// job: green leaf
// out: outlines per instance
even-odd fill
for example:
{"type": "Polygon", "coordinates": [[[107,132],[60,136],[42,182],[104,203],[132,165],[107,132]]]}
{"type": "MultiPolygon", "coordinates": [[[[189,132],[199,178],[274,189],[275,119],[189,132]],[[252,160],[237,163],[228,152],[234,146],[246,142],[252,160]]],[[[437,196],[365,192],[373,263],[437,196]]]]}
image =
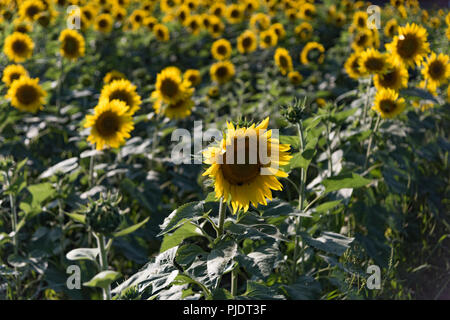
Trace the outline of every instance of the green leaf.
{"type": "Polygon", "coordinates": [[[87,260],[96,261],[96,258],[99,254],[99,249],[97,248],[78,248],[72,250],[66,254],[66,258],[69,260],[73,261],[78,260],[87,260]]]}
{"type": "Polygon", "coordinates": [[[200,218],[203,214],[204,210],[203,201],[199,202],[191,202],[183,205],[176,209],[166,218],[161,226],[162,231],[157,235],[159,236],[163,235],[169,232],[174,229],[178,226],[184,221],[196,217],[200,218]]]}
{"type": "Polygon", "coordinates": [[[292,136],[280,135],[279,139],[281,144],[288,144],[294,149],[298,149],[300,144],[298,136],[292,136]]]}
{"type": "Polygon", "coordinates": [[[56,192],[53,188],[51,183],[42,183],[40,184],[32,185],[27,187],[28,191],[31,193],[32,197],[32,201],[31,206],[37,208],[35,207],[40,207],[41,203],[43,202],[50,197],[56,192]]]}
{"type": "Polygon", "coordinates": [[[121,274],[120,273],[115,271],[107,270],[108,271],[103,271],[94,276],[90,281],[83,283],[84,286],[91,287],[97,287],[105,289],[109,285],[113,282],[120,278],[121,274]]]}
{"type": "Polygon", "coordinates": [[[86,222],[86,216],[82,214],[74,213],[69,213],[65,212],[65,214],[72,218],[74,220],[83,224],[87,223],[86,222]]]}
{"type": "Polygon", "coordinates": [[[215,247],[207,257],[207,270],[209,278],[213,282],[218,281],[223,274],[231,270],[232,265],[233,267],[233,258],[236,256],[238,247],[236,242],[232,241],[227,241],[225,242],[220,242],[217,247],[215,247]]]}
{"type": "Polygon", "coordinates": [[[114,237],[119,237],[124,236],[131,233],[135,231],[144,225],[149,219],[149,217],[147,217],[147,218],[140,222],[134,225],[121,230],[114,233],[113,236],[114,237]]]}
{"type": "Polygon", "coordinates": [[[350,238],[337,233],[329,232],[323,232],[321,236],[317,238],[312,238],[306,232],[301,232],[302,239],[309,245],[317,249],[340,256],[350,247],[350,245],[354,240],[354,238],[350,238]]]}
{"type": "Polygon", "coordinates": [[[187,238],[197,236],[203,236],[202,231],[195,225],[190,223],[186,223],[171,234],[166,234],[161,245],[160,252],[163,252],[171,248],[181,244],[182,241],[187,238]]]}
{"type": "Polygon", "coordinates": [[[408,88],[400,90],[400,95],[403,96],[417,97],[428,100],[432,100],[434,102],[439,103],[433,95],[428,91],[420,88],[411,87],[409,88],[408,88]]]}
{"type": "Polygon", "coordinates": [[[182,265],[187,265],[191,264],[199,255],[207,256],[208,253],[202,249],[202,248],[197,245],[193,244],[185,244],[187,245],[180,246],[176,254],[176,262],[182,265]]]}
{"type": "Polygon", "coordinates": [[[309,300],[318,299],[321,291],[321,286],[319,282],[313,278],[309,276],[300,276],[296,282],[290,285],[283,285],[282,288],[285,289],[289,297],[294,300],[309,300]]]}
{"type": "Polygon", "coordinates": [[[323,203],[317,206],[314,210],[314,212],[316,212],[320,213],[325,212],[337,206],[341,203],[342,200],[334,200],[336,201],[331,201],[323,203]]]}
{"type": "Polygon", "coordinates": [[[249,298],[253,300],[268,300],[283,299],[284,297],[276,292],[275,290],[270,287],[264,285],[264,284],[253,281],[247,281],[247,289],[242,298],[249,298]]]}
{"type": "Polygon", "coordinates": [[[326,179],[322,182],[325,187],[325,193],[336,191],[345,188],[357,188],[365,186],[369,184],[371,180],[363,178],[363,177],[355,173],[349,174],[344,174],[326,179]]]}

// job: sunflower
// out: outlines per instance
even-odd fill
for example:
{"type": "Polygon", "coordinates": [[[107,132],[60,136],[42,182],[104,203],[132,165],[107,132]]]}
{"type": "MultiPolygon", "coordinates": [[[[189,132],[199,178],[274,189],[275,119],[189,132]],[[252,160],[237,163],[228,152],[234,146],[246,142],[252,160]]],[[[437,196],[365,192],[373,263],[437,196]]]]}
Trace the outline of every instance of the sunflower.
{"type": "Polygon", "coordinates": [[[103,33],[108,33],[112,30],[113,26],[113,19],[111,15],[110,14],[102,13],[104,14],[100,14],[95,20],[94,27],[94,29],[103,33]]]}
{"type": "Polygon", "coordinates": [[[245,0],[244,3],[244,9],[246,14],[250,14],[259,8],[260,5],[258,0],[245,0]]]}
{"type": "Polygon", "coordinates": [[[433,51],[424,63],[421,71],[426,83],[426,85],[429,90],[435,92],[436,88],[447,82],[450,76],[450,67],[449,63],[450,57],[442,53],[438,55],[433,51]]]}
{"type": "Polygon", "coordinates": [[[217,198],[225,202],[230,201],[234,213],[241,209],[248,211],[250,203],[255,207],[259,204],[267,205],[267,199],[272,200],[272,190],[282,190],[282,186],[276,177],[285,177],[289,175],[277,168],[281,165],[286,165],[292,157],[289,153],[290,146],[286,144],[280,144],[278,140],[272,137],[272,131],[267,129],[270,118],[266,118],[257,126],[243,127],[235,126],[231,123],[227,123],[227,131],[224,138],[217,147],[209,147],[203,154],[206,158],[204,162],[210,166],[202,175],[208,176],[214,180],[215,192],[217,198]]]}
{"type": "Polygon", "coordinates": [[[382,89],[377,91],[372,109],[380,114],[382,118],[393,118],[404,110],[405,106],[405,100],[402,98],[398,99],[398,94],[395,90],[382,88],[382,89]]]}
{"type": "Polygon", "coordinates": [[[32,22],[34,21],[36,17],[40,12],[45,10],[45,7],[42,1],[38,0],[26,0],[20,4],[19,13],[21,19],[26,20],[32,22]]]}
{"type": "Polygon", "coordinates": [[[195,89],[191,88],[191,84],[187,79],[183,80],[181,73],[179,69],[174,67],[169,67],[164,69],[157,75],[155,87],[156,90],[152,93],[152,98],[156,99],[160,99],[169,104],[174,104],[181,100],[185,100],[192,95],[193,90],[195,89]]]}
{"type": "Polygon", "coordinates": [[[136,87],[129,80],[123,79],[115,80],[110,83],[105,85],[102,90],[100,96],[99,100],[108,100],[106,101],[118,100],[124,102],[129,109],[129,114],[134,114],[140,107],[141,102],[141,98],[136,91],[136,87]]]}
{"type": "Polygon", "coordinates": [[[223,32],[225,28],[225,26],[221,19],[213,15],[210,19],[210,25],[208,28],[208,30],[212,36],[212,37],[216,38],[220,37],[223,32]]]}
{"type": "Polygon", "coordinates": [[[374,77],[374,83],[375,87],[379,90],[383,88],[389,88],[397,91],[403,88],[407,88],[408,79],[409,75],[407,69],[402,65],[398,64],[389,69],[385,74],[376,74],[374,77]]]}
{"type": "Polygon", "coordinates": [[[49,26],[51,21],[52,21],[53,15],[48,11],[43,11],[36,15],[36,20],[38,23],[40,25],[45,28],[49,26]]]}
{"type": "Polygon", "coordinates": [[[207,93],[209,98],[217,98],[219,95],[219,88],[217,86],[213,86],[208,89],[208,93],[207,93]]]}
{"type": "Polygon", "coordinates": [[[384,33],[387,37],[392,38],[394,37],[397,31],[398,25],[397,20],[395,19],[390,19],[386,24],[385,28],[384,29],[384,33]]]}
{"type": "Polygon", "coordinates": [[[402,63],[411,67],[415,64],[420,65],[425,55],[429,50],[429,44],[427,41],[427,33],[426,29],[413,23],[414,24],[408,24],[404,27],[398,27],[398,36],[395,36],[392,42],[385,45],[387,50],[393,55],[394,63],[402,63]]]}
{"type": "Polygon", "coordinates": [[[158,22],[158,21],[155,17],[151,16],[145,18],[143,23],[150,31],[154,31],[153,30],[155,26],[158,22]]]}
{"type": "Polygon", "coordinates": [[[279,40],[285,38],[286,32],[283,25],[280,23],[275,23],[270,27],[276,34],[279,40]]]}
{"type": "Polygon", "coordinates": [[[445,20],[446,24],[450,26],[450,12],[446,15],[445,20]]]}
{"type": "Polygon", "coordinates": [[[288,73],[288,78],[292,84],[296,85],[300,84],[303,80],[303,78],[301,74],[297,71],[292,71],[288,73]]]}
{"type": "Polygon", "coordinates": [[[341,27],[345,25],[346,21],[346,17],[345,13],[341,12],[337,12],[333,17],[333,21],[332,21],[336,26],[341,27]]]}
{"type": "Polygon", "coordinates": [[[372,47],[373,45],[372,32],[368,29],[362,29],[364,30],[359,30],[353,38],[352,47],[355,51],[361,51],[369,47],[372,47]]]}
{"type": "Polygon", "coordinates": [[[260,31],[262,31],[268,29],[270,25],[270,18],[269,16],[265,14],[260,12],[261,13],[257,13],[251,16],[250,21],[250,27],[255,30],[260,31]]]}
{"type": "Polygon", "coordinates": [[[270,29],[263,31],[260,34],[260,40],[259,44],[261,48],[268,48],[272,47],[276,45],[278,41],[278,39],[277,35],[274,30],[270,29]]]}
{"type": "Polygon", "coordinates": [[[201,75],[199,71],[200,70],[192,69],[187,69],[183,75],[183,79],[185,79],[190,82],[192,86],[196,86],[201,83],[201,75]]]}
{"type": "Polygon", "coordinates": [[[97,13],[97,10],[95,6],[93,5],[86,5],[82,7],[81,8],[81,14],[89,23],[93,22],[95,17],[97,13]]]}
{"type": "Polygon", "coordinates": [[[304,20],[312,20],[316,15],[316,9],[314,5],[310,3],[304,3],[300,6],[299,10],[298,17],[304,20]]]}
{"type": "Polygon", "coordinates": [[[188,6],[184,4],[178,8],[177,9],[175,15],[178,21],[183,25],[186,20],[191,14],[190,10],[188,6]]]}
{"type": "Polygon", "coordinates": [[[21,65],[8,65],[8,66],[4,68],[2,80],[8,88],[12,83],[12,82],[24,76],[28,77],[28,73],[26,69],[21,65]]]}
{"type": "Polygon", "coordinates": [[[16,32],[27,34],[32,32],[33,30],[33,25],[30,23],[26,21],[21,21],[17,19],[14,22],[14,27],[13,31],[16,32]]]}
{"type": "Polygon", "coordinates": [[[90,134],[87,139],[90,143],[95,144],[97,150],[102,150],[105,145],[113,148],[117,148],[124,144],[126,139],[130,137],[130,133],[134,128],[132,116],[129,112],[129,108],[123,101],[117,100],[107,101],[109,100],[101,100],[94,110],[94,115],[87,115],[84,127],[87,128],[91,128],[90,134]]]}
{"type": "Polygon", "coordinates": [[[30,36],[26,34],[15,32],[7,37],[6,37],[3,50],[7,57],[15,62],[22,62],[26,60],[31,57],[34,49],[34,44],[30,36]]]}
{"type": "Polygon", "coordinates": [[[300,40],[305,41],[309,40],[312,36],[313,32],[313,28],[310,23],[306,22],[302,22],[301,24],[295,27],[295,33],[299,38],[300,40]]]}
{"type": "Polygon", "coordinates": [[[275,52],[274,57],[275,62],[279,69],[282,74],[285,75],[293,69],[292,59],[289,53],[286,49],[282,48],[277,48],[275,52]]]}
{"type": "Polygon", "coordinates": [[[236,4],[231,4],[227,7],[226,11],[227,21],[228,19],[229,23],[234,24],[238,23],[242,21],[244,17],[244,8],[242,5],[236,4]]]}
{"type": "Polygon", "coordinates": [[[60,51],[61,55],[71,60],[75,60],[85,54],[85,41],[82,35],[75,30],[65,29],[60,33],[59,40],[61,44],[60,51]]]}
{"type": "Polygon", "coordinates": [[[434,17],[430,19],[429,24],[433,29],[438,29],[441,23],[440,19],[438,18],[440,17],[434,17]]]}
{"type": "Polygon", "coordinates": [[[154,24],[153,32],[157,40],[164,42],[168,42],[170,40],[170,36],[169,29],[163,24],[159,24],[159,23],[155,25],[154,24]]]}
{"type": "Polygon", "coordinates": [[[147,13],[145,10],[139,9],[135,9],[131,14],[128,19],[129,19],[132,25],[132,30],[138,30],[143,24],[145,17],[146,19],[147,13]]]}
{"type": "Polygon", "coordinates": [[[213,15],[219,18],[225,15],[227,9],[225,4],[220,2],[216,2],[210,7],[209,12],[213,15]]]}
{"type": "Polygon", "coordinates": [[[390,66],[387,54],[379,52],[378,50],[371,48],[365,50],[360,53],[360,59],[359,61],[360,67],[359,67],[361,74],[366,75],[378,74],[382,74],[386,73],[390,66]]]}
{"type": "Polygon", "coordinates": [[[115,18],[113,19],[120,22],[124,21],[127,15],[127,11],[125,8],[117,6],[114,6],[112,13],[112,16],[115,18]]]}
{"type": "Polygon", "coordinates": [[[255,33],[249,30],[246,30],[238,37],[237,42],[237,48],[238,50],[241,54],[248,53],[255,51],[257,47],[257,39],[255,33]]]}
{"type": "Polygon", "coordinates": [[[23,76],[16,80],[13,81],[7,93],[6,98],[11,100],[11,105],[22,111],[32,112],[34,113],[39,110],[43,109],[44,99],[47,94],[41,87],[39,84],[39,78],[32,79],[25,76],[23,76]]]}
{"type": "Polygon", "coordinates": [[[306,65],[310,63],[311,62],[315,62],[321,64],[323,63],[324,59],[324,53],[325,49],[324,48],[320,43],[314,42],[308,42],[302,50],[301,54],[300,55],[300,59],[301,63],[306,65]]]}
{"type": "Polygon", "coordinates": [[[358,29],[358,30],[365,29],[367,26],[368,15],[366,12],[362,11],[356,11],[353,16],[353,20],[352,25],[358,29]]]}
{"type": "Polygon", "coordinates": [[[226,60],[231,56],[231,52],[232,50],[231,45],[229,41],[225,39],[220,39],[215,41],[212,45],[211,49],[211,53],[214,59],[219,60],[226,60]]]}
{"type": "Polygon", "coordinates": [[[156,114],[163,114],[170,119],[181,119],[186,117],[190,115],[194,103],[190,96],[186,98],[174,103],[166,104],[160,99],[156,100],[153,105],[156,114]]]}
{"type": "Polygon", "coordinates": [[[217,82],[219,84],[223,84],[227,82],[232,78],[234,77],[235,73],[235,69],[233,64],[229,61],[220,61],[218,62],[213,64],[210,69],[210,75],[213,81],[217,82]]]}
{"type": "Polygon", "coordinates": [[[292,22],[294,22],[298,17],[298,10],[293,8],[292,8],[285,10],[285,16],[292,22]]]}
{"type": "Polygon", "coordinates": [[[160,10],[166,13],[173,11],[179,4],[180,2],[180,0],[161,0],[160,3],[160,10]]]}
{"type": "Polygon", "coordinates": [[[191,15],[186,19],[185,24],[189,32],[195,35],[200,33],[202,27],[203,21],[200,15],[191,15]]]}
{"type": "Polygon", "coordinates": [[[114,70],[112,70],[105,75],[103,79],[104,84],[108,84],[116,80],[126,79],[126,76],[122,73],[118,71],[114,70]]]}
{"type": "Polygon", "coordinates": [[[353,52],[346,61],[344,65],[344,67],[346,71],[350,78],[356,79],[360,78],[363,74],[361,73],[359,68],[360,66],[360,52],[353,52]]]}

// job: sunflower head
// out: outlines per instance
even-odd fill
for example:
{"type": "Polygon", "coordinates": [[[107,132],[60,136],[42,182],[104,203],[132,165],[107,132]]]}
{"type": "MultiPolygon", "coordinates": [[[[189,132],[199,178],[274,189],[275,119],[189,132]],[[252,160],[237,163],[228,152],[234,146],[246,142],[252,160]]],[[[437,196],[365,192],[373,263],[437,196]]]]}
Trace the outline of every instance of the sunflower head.
{"type": "Polygon", "coordinates": [[[286,49],[282,48],[278,48],[275,52],[274,58],[275,62],[279,69],[282,74],[285,75],[293,69],[292,59],[289,53],[286,49]]]}
{"type": "Polygon", "coordinates": [[[288,73],[288,78],[292,84],[296,85],[300,84],[303,80],[303,78],[301,74],[297,71],[292,71],[288,73]]]}
{"type": "Polygon", "coordinates": [[[368,29],[364,29],[362,30],[358,30],[353,39],[352,46],[352,48],[356,51],[361,51],[365,49],[366,48],[373,46],[373,41],[372,36],[373,36],[372,32],[368,29]]]}
{"type": "Polygon", "coordinates": [[[227,9],[225,4],[221,2],[216,2],[210,7],[209,11],[211,14],[219,18],[225,15],[227,9]]]}
{"type": "Polygon", "coordinates": [[[153,32],[155,36],[158,41],[165,42],[169,41],[170,37],[170,33],[168,27],[163,24],[159,24],[159,23],[155,25],[153,29],[153,32]]]}
{"type": "Polygon", "coordinates": [[[319,64],[323,63],[324,59],[324,54],[325,50],[324,48],[320,43],[316,42],[308,42],[302,50],[301,54],[300,55],[300,59],[301,63],[306,65],[310,63],[310,62],[314,62],[319,64]]]}
{"type": "Polygon", "coordinates": [[[223,32],[225,28],[225,26],[221,19],[215,16],[211,16],[210,20],[210,24],[208,28],[209,33],[213,36],[212,37],[216,38],[220,37],[223,32]]]}
{"type": "Polygon", "coordinates": [[[153,29],[158,22],[158,21],[155,17],[151,16],[145,18],[143,24],[149,29],[147,30],[153,31],[153,29]]]}
{"type": "Polygon", "coordinates": [[[250,24],[251,28],[257,31],[262,31],[268,29],[270,25],[270,16],[260,12],[260,13],[253,14],[250,19],[250,24]]]}
{"type": "Polygon", "coordinates": [[[386,73],[390,66],[387,55],[378,51],[377,49],[369,48],[362,52],[361,52],[359,61],[360,65],[359,69],[360,69],[361,74],[365,75],[382,74],[386,73]]]}
{"type": "Polygon", "coordinates": [[[409,77],[407,69],[402,65],[396,65],[392,66],[385,74],[376,74],[374,77],[374,83],[375,87],[379,90],[383,88],[389,88],[398,91],[403,88],[407,88],[408,77],[409,77]]]}
{"type": "Polygon", "coordinates": [[[368,14],[364,11],[358,11],[354,13],[353,18],[353,25],[358,29],[365,29],[367,26],[368,14]]]}
{"type": "Polygon", "coordinates": [[[178,101],[174,103],[170,103],[168,104],[164,103],[162,99],[159,99],[154,102],[153,107],[157,114],[163,114],[170,119],[182,119],[190,115],[194,103],[190,96],[189,96],[184,99],[178,101]]]}
{"type": "Polygon", "coordinates": [[[276,45],[278,41],[278,37],[274,30],[270,29],[263,31],[260,34],[260,40],[259,44],[262,49],[263,47],[263,49],[272,47],[276,45]]]}
{"type": "Polygon", "coordinates": [[[201,16],[199,15],[191,15],[186,19],[185,23],[184,23],[190,33],[195,34],[193,35],[199,34],[202,28],[203,24],[203,20],[201,16]]]}
{"type": "Polygon", "coordinates": [[[75,60],[85,54],[85,41],[82,35],[75,30],[67,29],[62,31],[60,35],[59,40],[61,44],[60,51],[61,55],[71,60],[75,60]]]}
{"type": "Polygon", "coordinates": [[[249,53],[255,51],[257,47],[257,41],[255,33],[249,30],[246,30],[238,37],[237,42],[237,47],[239,52],[243,54],[245,53],[249,53]]]}
{"type": "Polygon", "coordinates": [[[435,91],[437,87],[441,85],[446,83],[450,77],[450,67],[449,63],[450,61],[450,57],[442,53],[438,55],[433,52],[427,59],[423,66],[422,73],[427,84],[427,88],[432,91],[435,91]]]}
{"type": "Polygon", "coordinates": [[[227,19],[231,24],[235,24],[240,22],[243,20],[244,16],[244,11],[245,7],[239,4],[230,4],[227,8],[226,13],[227,19]]]}
{"type": "Polygon", "coordinates": [[[231,122],[227,123],[227,130],[221,142],[216,146],[208,148],[204,153],[205,163],[211,165],[202,175],[208,176],[214,180],[216,198],[230,201],[234,213],[241,209],[245,211],[249,210],[250,202],[255,208],[259,204],[267,205],[267,199],[272,200],[272,190],[282,190],[282,186],[277,178],[289,176],[284,172],[279,170],[279,166],[288,164],[291,157],[289,153],[289,145],[279,143],[278,139],[272,138],[272,130],[267,130],[269,119],[268,117],[258,125],[253,125],[246,127],[235,126],[231,122]]]}
{"type": "Polygon", "coordinates": [[[276,34],[278,39],[281,39],[285,38],[286,34],[286,32],[284,28],[283,24],[279,23],[275,23],[270,27],[276,34]]]}
{"type": "Polygon", "coordinates": [[[395,36],[391,43],[386,44],[386,48],[393,56],[395,63],[402,63],[407,66],[420,65],[426,53],[429,52],[429,44],[427,41],[427,30],[424,28],[413,23],[414,24],[408,24],[404,27],[398,27],[398,36],[395,36]]]}
{"type": "Polygon", "coordinates": [[[10,35],[5,39],[4,46],[4,52],[9,59],[15,62],[22,62],[26,60],[31,57],[34,49],[34,44],[31,38],[26,34],[21,33],[15,32],[10,35]]]}
{"type": "Polygon", "coordinates": [[[183,81],[181,72],[178,68],[174,67],[169,67],[164,69],[157,75],[155,88],[157,89],[152,93],[152,98],[159,99],[168,104],[174,104],[181,100],[185,100],[192,95],[194,90],[191,86],[191,82],[185,79],[183,81]]]}
{"type": "Polygon", "coordinates": [[[104,84],[108,84],[116,80],[126,79],[126,76],[122,73],[118,71],[114,70],[112,70],[105,75],[103,79],[104,84]]]}
{"type": "Polygon", "coordinates": [[[113,27],[113,19],[111,15],[106,13],[103,13],[96,17],[94,25],[95,30],[99,31],[103,33],[110,33],[113,27]]]}
{"type": "Polygon", "coordinates": [[[349,76],[350,78],[354,79],[358,79],[363,75],[360,71],[359,66],[360,68],[360,52],[353,52],[346,61],[344,65],[346,72],[349,76]]]}
{"type": "Polygon", "coordinates": [[[306,22],[302,22],[301,24],[295,27],[295,33],[300,40],[304,41],[308,41],[312,36],[313,32],[313,28],[310,23],[306,22]]]}
{"type": "Polygon", "coordinates": [[[210,69],[210,73],[211,79],[219,84],[223,84],[229,81],[234,77],[235,73],[235,69],[233,64],[229,61],[220,61],[218,62],[213,64],[210,69]]]}
{"type": "Polygon", "coordinates": [[[16,80],[13,81],[7,93],[6,98],[10,99],[12,106],[20,110],[34,113],[39,110],[43,109],[44,100],[47,94],[41,87],[39,84],[39,78],[32,79],[25,76],[23,76],[16,80]]]}
{"type": "Polygon", "coordinates": [[[372,109],[380,114],[382,118],[393,118],[404,110],[405,106],[405,100],[402,98],[398,98],[398,93],[391,89],[385,89],[383,88],[376,93],[374,104],[372,109]]]}
{"type": "Polygon", "coordinates": [[[14,22],[14,32],[17,32],[27,34],[33,31],[33,25],[30,23],[26,21],[17,20],[17,18],[14,22]]]}
{"type": "Polygon", "coordinates": [[[316,8],[313,4],[309,3],[306,2],[300,6],[299,15],[298,13],[299,18],[303,19],[304,20],[312,20],[316,15],[316,8]]]}
{"type": "Polygon", "coordinates": [[[227,60],[231,55],[232,48],[230,43],[228,40],[224,39],[220,39],[215,41],[212,45],[211,49],[211,53],[214,59],[219,60],[227,60]]]}
{"type": "Polygon", "coordinates": [[[106,101],[118,100],[124,102],[127,107],[129,108],[128,113],[134,114],[140,107],[141,102],[141,98],[136,91],[136,87],[129,81],[125,79],[121,79],[119,80],[115,80],[104,86],[101,92],[100,96],[100,100],[108,100],[106,101]]]}
{"type": "Polygon", "coordinates": [[[397,32],[398,24],[396,19],[390,19],[386,24],[384,29],[384,33],[387,37],[392,38],[394,37],[397,32]]]}
{"type": "Polygon", "coordinates": [[[9,65],[4,69],[3,73],[2,80],[5,84],[5,85],[9,87],[13,82],[13,81],[17,80],[23,76],[24,76],[28,77],[28,73],[26,69],[21,65],[9,65]]]}
{"type": "Polygon", "coordinates": [[[183,76],[183,79],[185,79],[190,82],[192,86],[196,86],[200,84],[201,82],[201,75],[199,71],[200,70],[193,69],[190,69],[186,70],[183,76]]]}
{"type": "Polygon", "coordinates": [[[20,16],[22,20],[26,20],[32,22],[35,20],[37,15],[41,12],[45,10],[45,6],[43,2],[39,0],[26,0],[20,4],[19,11],[20,16]]]}

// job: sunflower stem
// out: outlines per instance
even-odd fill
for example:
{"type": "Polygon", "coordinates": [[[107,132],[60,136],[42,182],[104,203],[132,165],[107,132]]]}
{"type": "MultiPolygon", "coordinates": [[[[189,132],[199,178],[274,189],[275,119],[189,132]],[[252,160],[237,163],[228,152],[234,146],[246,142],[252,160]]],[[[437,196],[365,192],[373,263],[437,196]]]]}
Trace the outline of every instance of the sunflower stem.
{"type": "MultiPolygon", "coordinates": [[[[107,252],[105,245],[105,238],[103,235],[94,233],[94,235],[97,241],[98,247],[98,248],[100,252],[99,259],[100,257],[100,266],[102,270],[102,271],[106,271],[108,269],[107,252]]],[[[109,285],[104,289],[103,290],[103,299],[106,300],[111,300],[111,294],[110,285],[109,285]]]]}
{"type": "Polygon", "coordinates": [[[224,229],[224,224],[226,212],[225,207],[223,204],[223,197],[221,197],[219,201],[220,201],[219,206],[219,222],[217,230],[217,238],[221,237],[223,235],[224,229]]]}
{"type": "MultiPolygon", "coordinates": [[[[10,206],[11,210],[11,220],[13,235],[13,246],[14,254],[17,255],[18,251],[18,245],[17,228],[17,211],[15,199],[14,195],[11,193],[9,193],[10,206]]],[[[8,189],[11,185],[10,176],[9,178],[8,171],[4,173],[6,180],[8,189]]]]}
{"type": "Polygon", "coordinates": [[[372,76],[370,76],[367,87],[366,92],[366,98],[364,107],[363,116],[362,124],[365,125],[366,121],[367,113],[368,113],[368,109],[370,94],[370,90],[372,82],[372,76]]]}
{"type": "Polygon", "coordinates": [[[367,150],[365,159],[364,170],[367,168],[368,162],[370,155],[373,138],[379,126],[380,121],[381,117],[382,116],[378,115],[377,120],[375,124],[375,126],[370,136],[367,150]]]}
{"type": "MultiPolygon", "coordinates": [[[[89,174],[89,188],[92,188],[94,184],[94,172],[95,158],[95,154],[92,154],[91,158],[90,156],[89,174]]],[[[94,147],[93,145],[93,150],[95,150],[94,147]]]]}
{"type": "Polygon", "coordinates": [[[60,72],[58,81],[57,100],[57,112],[59,116],[61,114],[62,98],[61,100],[62,94],[62,87],[64,79],[64,72],[63,59],[61,55],[59,61],[60,72]]]}
{"type": "Polygon", "coordinates": [[[237,266],[236,268],[232,270],[231,275],[231,293],[234,298],[237,294],[238,276],[238,271],[237,266]]]}

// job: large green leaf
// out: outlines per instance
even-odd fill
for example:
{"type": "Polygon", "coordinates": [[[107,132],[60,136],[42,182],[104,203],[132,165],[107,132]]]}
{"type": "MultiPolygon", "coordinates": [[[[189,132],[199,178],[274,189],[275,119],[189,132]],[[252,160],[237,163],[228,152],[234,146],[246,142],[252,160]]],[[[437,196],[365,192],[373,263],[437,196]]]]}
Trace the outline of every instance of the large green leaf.
{"type": "Polygon", "coordinates": [[[147,218],[140,222],[136,224],[121,230],[114,233],[113,236],[114,237],[119,237],[127,235],[135,231],[144,225],[146,224],[149,219],[149,217],[147,217],[147,218]]]}
{"type": "Polygon", "coordinates": [[[203,234],[199,228],[193,224],[189,223],[186,223],[171,234],[166,234],[161,245],[160,252],[163,252],[171,248],[181,244],[182,241],[187,238],[197,236],[202,236],[203,234]]]}
{"type": "Polygon", "coordinates": [[[97,248],[78,248],[72,250],[66,254],[66,258],[69,260],[73,261],[78,260],[87,260],[96,261],[96,258],[99,254],[99,249],[97,248]]]}
{"type": "Polygon", "coordinates": [[[323,232],[321,236],[317,238],[310,237],[306,232],[301,232],[302,238],[309,245],[317,249],[340,256],[350,247],[350,245],[354,240],[354,238],[350,238],[337,233],[329,232],[323,232]]]}
{"type": "Polygon", "coordinates": [[[203,201],[199,202],[193,202],[187,203],[174,210],[170,215],[166,218],[161,226],[162,231],[160,232],[158,236],[164,235],[172,230],[178,226],[184,221],[188,219],[191,219],[195,217],[200,218],[203,214],[204,208],[203,201]]]}
{"type": "Polygon", "coordinates": [[[344,174],[326,179],[322,182],[325,187],[325,193],[336,191],[345,188],[357,188],[365,186],[369,184],[371,180],[365,178],[355,173],[349,174],[344,174]]]}
{"type": "Polygon", "coordinates": [[[102,271],[93,277],[90,281],[83,283],[84,286],[93,287],[106,288],[113,282],[120,278],[121,274],[118,272],[110,270],[106,270],[108,271],[102,271]]]}

